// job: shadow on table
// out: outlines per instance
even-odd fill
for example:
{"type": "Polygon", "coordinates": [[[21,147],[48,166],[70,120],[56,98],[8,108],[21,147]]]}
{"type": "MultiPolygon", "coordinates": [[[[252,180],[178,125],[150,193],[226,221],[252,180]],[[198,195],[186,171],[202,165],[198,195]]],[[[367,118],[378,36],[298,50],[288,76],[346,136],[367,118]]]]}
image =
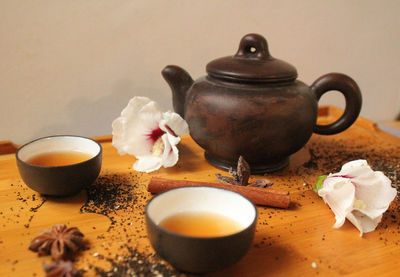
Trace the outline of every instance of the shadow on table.
{"type": "Polygon", "coordinates": [[[239,262],[232,266],[226,269],[213,273],[205,275],[209,277],[216,276],[239,276],[243,277],[250,276],[254,277],[261,276],[265,276],[274,275],[274,272],[281,270],[289,263],[290,263],[293,256],[290,255],[290,250],[274,242],[272,245],[266,245],[254,244],[248,253],[239,262]]]}

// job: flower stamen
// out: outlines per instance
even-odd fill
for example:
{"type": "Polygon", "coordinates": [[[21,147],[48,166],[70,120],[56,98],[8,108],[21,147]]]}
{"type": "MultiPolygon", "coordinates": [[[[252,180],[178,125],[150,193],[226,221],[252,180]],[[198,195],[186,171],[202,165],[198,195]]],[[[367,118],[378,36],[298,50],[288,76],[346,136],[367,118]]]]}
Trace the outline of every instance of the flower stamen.
{"type": "Polygon", "coordinates": [[[353,205],[353,207],[358,209],[361,210],[365,210],[367,207],[366,203],[362,200],[358,199],[355,199],[353,205]]]}
{"type": "Polygon", "coordinates": [[[158,157],[163,153],[165,148],[164,143],[161,137],[155,141],[155,142],[152,148],[152,155],[158,157]]]}

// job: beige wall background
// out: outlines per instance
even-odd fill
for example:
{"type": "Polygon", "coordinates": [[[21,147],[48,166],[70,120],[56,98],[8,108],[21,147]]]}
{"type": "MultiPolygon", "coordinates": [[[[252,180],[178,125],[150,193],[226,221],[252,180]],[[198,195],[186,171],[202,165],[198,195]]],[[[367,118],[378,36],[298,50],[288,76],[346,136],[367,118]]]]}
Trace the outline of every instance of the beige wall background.
{"type": "MultiPolygon", "coordinates": [[[[361,115],[375,121],[393,120],[400,111],[399,68],[400,54],[400,1],[349,0],[257,1],[234,0],[230,1],[136,0],[38,0],[32,1],[0,0],[0,140],[12,140],[19,144],[38,137],[55,134],[74,134],[88,136],[111,134],[111,123],[134,95],[144,95],[156,100],[166,109],[172,109],[171,92],[159,73],[166,64],[177,64],[189,71],[194,79],[204,75],[207,62],[218,57],[234,54],[243,35],[254,32],[264,35],[268,40],[271,54],[295,65],[299,74],[299,79],[309,84],[321,75],[330,72],[340,72],[348,74],[356,80],[363,93],[363,106],[361,115]]],[[[320,103],[344,107],[344,99],[332,92],[322,98],[320,103]]]]}

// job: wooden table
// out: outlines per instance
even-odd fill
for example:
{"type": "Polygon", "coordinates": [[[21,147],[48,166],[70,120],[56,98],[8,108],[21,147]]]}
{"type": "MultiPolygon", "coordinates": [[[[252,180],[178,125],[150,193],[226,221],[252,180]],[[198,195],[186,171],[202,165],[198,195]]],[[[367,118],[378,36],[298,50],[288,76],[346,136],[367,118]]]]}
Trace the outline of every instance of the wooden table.
{"type": "MultiPolygon", "coordinates": [[[[216,276],[332,276],[338,275],[361,276],[400,276],[400,201],[398,197],[394,200],[377,229],[360,237],[357,229],[347,221],[341,229],[333,229],[334,217],[328,206],[311,190],[317,176],[337,171],[344,162],[361,158],[367,159],[374,169],[382,170],[394,181],[393,185],[398,188],[400,177],[400,139],[382,132],[370,121],[359,118],[355,125],[339,135],[329,136],[314,135],[306,146],[292,157],[287,169],[267,176],[274,182],[273,188],[290,190],[292,203],[288,210],[266,207],[258,207],[259,216],[254,243],[247,255],[233,267],[209,275],[216,276]]],[[[109,141],[102,139],[104,154],[101,174],[96,184],[76,196],[68,198],[45,198],[26,187],[19,176],[13,154],[0,155],[0,276],[44,276],[41,262],[50,261],[50,257],[40,257],[27,249],[31,239],[42,230],[61,223],[78,227],[85,235],[88,249],[81,252],[74,262],[77,268],[85,270],[85,276],[91,276],[109,271],[121,272],[140,266],[153,267],[169,276],[177,272],[155,256],[146,236],[143,213],[144,205],[152,197],[145,189],[151,176],[175,179],[185,179],[215,182],[215,173],[228,174],[207,163],[203,156],[203,151],[186,135],[179,146],[180,160],[176,166],[149,174],[137,173],[131,168],[135,158],[128,156],[119,156],[109,141]]],[[[342,111],[331,107],[320,110],[319,123],[332,122],[342,111]]]]}

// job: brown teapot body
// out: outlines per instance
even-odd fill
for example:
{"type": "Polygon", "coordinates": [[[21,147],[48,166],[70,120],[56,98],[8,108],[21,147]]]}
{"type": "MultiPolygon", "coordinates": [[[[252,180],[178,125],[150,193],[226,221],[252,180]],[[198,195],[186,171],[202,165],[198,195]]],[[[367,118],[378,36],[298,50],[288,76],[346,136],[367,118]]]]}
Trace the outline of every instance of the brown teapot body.
{"type": "Polygon", "coordinates": [[[244,37],[235,56],[227,57],[212,61],[207,67],[208,75],[193,81],[186,71],[176,66],[167,66],[162,72],[164,77],[172,88],[174,109],[188,122],[191,137],[205,150],[205,156],[208,161],[218,167],[225,169],[234,168],[240,155],[249,163],[253,174],[258,174],[276,171],[286,166],[290,156],[304,146],[314,132],[321,134],[333,134],[345,130],[356,120],[361,108],[361,95],[357,84],[348,76],[336,73],[327,74],[316,81],[310,87],[296,79],[297,75],[296,69],[285,62],[272,58],[269,54],[265,38],[255,34],[251,34],[244,37]],[[346,101],[346,109],[341,118],[332,124],[324,126],[316,125],[319,99],[326,91],[337,90],[344,94],[346,101]]]}

